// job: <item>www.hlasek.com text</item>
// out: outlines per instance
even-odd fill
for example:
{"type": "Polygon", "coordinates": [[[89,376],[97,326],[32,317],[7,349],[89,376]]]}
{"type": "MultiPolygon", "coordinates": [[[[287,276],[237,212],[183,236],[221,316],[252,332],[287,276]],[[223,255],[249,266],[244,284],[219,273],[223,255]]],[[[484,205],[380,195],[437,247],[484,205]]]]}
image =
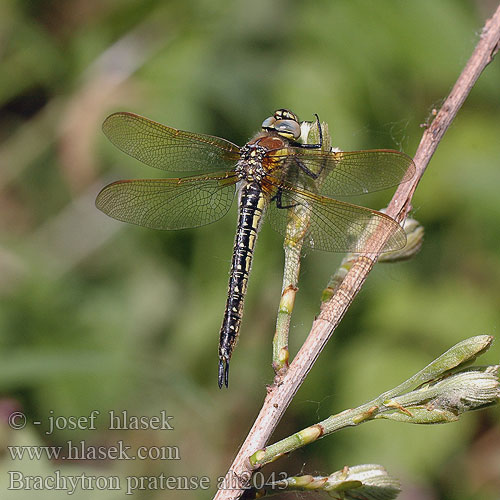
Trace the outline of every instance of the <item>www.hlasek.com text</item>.
{"type": "Polygon", "coordinates": [[[86,444],[85,441],[74,442],[70,440],[64,446],[58,445],[11,445],[7,446],[7,450],[12,460],[20,461],[25,459],[30,460],[39,460],[46,459],[54,461],[62,460],[81,461],[87,460],[91,461],[98,460],[159,460],[163,461],[182,460],[179,446],[169,446],[165,445],[159,446],[140,446],[134,449],[129,445],[124,444],[121,440],[112,445],[100,445],[98,446],[86,444]]]}

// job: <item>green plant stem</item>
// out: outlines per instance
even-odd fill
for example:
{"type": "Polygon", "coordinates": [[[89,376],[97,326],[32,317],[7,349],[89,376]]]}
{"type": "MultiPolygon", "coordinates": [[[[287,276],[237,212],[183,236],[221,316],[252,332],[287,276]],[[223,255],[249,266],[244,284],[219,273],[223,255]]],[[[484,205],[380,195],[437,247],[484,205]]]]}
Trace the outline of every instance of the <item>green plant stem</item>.
{"type": "MultiPolygon", "coordinates": [[[[277,375],[281,375],[288,366],[289,360],[288,340],[291,318],[298,289],[298,282],[300,270],[300,259],[303,242],[303,237],[307,230],[303,223],[308,217],[303,215],[304,207],[300,205],[289,209],[289,222],[287,228],[287,232],[284,242],[284,250],[285,258],[281,298],[278,310],[275,334],[273,340],[273,367],[277,375]]],[[[316,123],[303,122],[303,143],[315,144],[319,142],[319,131],[316,123]]],[[[321,124],[323,139],[322,151],[330,151],[331,140],[326,122],[321,124]]]]}
{"type": "Polygon", "coordinates": [[[284,274],[281,297],[278,310],[275,334],[273,340],[273,367],[277,375],[285,368],[288,367],[289,356],[288,343],[288,338],[290,325],[296,294],[298,289],[297,285],[300,271],[300,262],[301,244],[295,246],[290,243],[286,243],[284,247],[285,259],[284,274]]]}
{"type": "Polygon", "coordinates": [[[455,345],[418,372],[396,387],[379,395],[374,399],[362,405],[331,416],[280,441],[255,452],[249,459],[252,466],[259,467],[276,460],[286,454],[343,428],[355,426],[376,418],[386,418],[414,423],[439,423],[455,421],[461,412],[482,407],[494,403],[498,393],[497,373],[488,373],[488,368],[458,375],[454,379],[448,375],[470,363],[492,346],[493,336],[482,335],[467,339],[455,345]],[[427,406],[428,401],[434,402],[427,406]]]}
{"type": "Polygon", "coordinates": [[[324,303],[331,299],[331,298],[336,292],[340,285],[351,268],[357,257],[354,254],[350,253],[343,258],[339,267],[336,271],[334,275],[332,275],[326,287],[323,291],[321,297],[321,302],[324,303]]]}

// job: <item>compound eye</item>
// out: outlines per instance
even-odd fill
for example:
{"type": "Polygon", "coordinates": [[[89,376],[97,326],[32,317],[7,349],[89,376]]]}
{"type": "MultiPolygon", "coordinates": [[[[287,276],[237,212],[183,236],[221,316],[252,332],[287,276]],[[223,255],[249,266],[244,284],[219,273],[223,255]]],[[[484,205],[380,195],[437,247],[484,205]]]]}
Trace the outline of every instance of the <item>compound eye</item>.
{"type": "Polygon", "coordinates": [[[274,116],[277,120],[293,120],[297,122],[299,122],[299,120],[297,116],[291,111],[287,109],[279,109],[275,111],[274,116]]]}
{"type": "Polygon", "coordinates": [[[262,128],[265,129],[273,129],[276,122],[276,118],[273,116],[266,118],[262,124],[262,128]]]}
{"type": "Polygon", "coordinates": [[[294,120],[279,120],[274,124],[274,128],[278,134],[287,138],[293,139],[297,139],[301,136],[301,131],[300,126],[298,122],[294,120]]]}

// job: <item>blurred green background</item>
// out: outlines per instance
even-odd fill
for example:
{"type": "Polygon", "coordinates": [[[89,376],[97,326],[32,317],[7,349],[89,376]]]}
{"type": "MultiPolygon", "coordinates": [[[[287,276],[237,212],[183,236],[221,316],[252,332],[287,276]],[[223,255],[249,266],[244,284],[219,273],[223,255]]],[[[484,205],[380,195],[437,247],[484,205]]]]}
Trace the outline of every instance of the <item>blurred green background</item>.
{"type": "MultiPolygon", "coordinates": [[[[218,135],[242,145],[277,107],[291,108],[304,120],[316,113],[329,124],[334,144],[343,149],[397,148],[413,156],[433,107],[438,109],[473,50],[485,19],[493,12],[498,2],[477,0],[363,1],[217,1],[103,0],[45,1],[13,0],[0,3],[0,344],[1,498],[53,498],[66,492],[6,491],[9,469],[34,474],[60,469],[65,474],[208,476],[214,489],[216,477],[224,474],[257,413],[271,379],[271,342],[281,285],[282,239],[265,226],[258,242],[239,344],[233,356],[229,391],[217,388],[217,342],[224,307],[236,216],[235,210],[218,223],[194,230],[157,232],[111,220],[94,208],[95,194],[112,179],[163,176],[109,145],[99,127],[109,113],[126,109],[180,129],[218,135]],[[69,440],[94,445],[124,444],[179,447],[181,460],[50,462],[43,460],[13,461],[5,450],[6,444],[63,445],[69,440]],[[108,431],[107,411],[153,416],[163,410],[173,418],[174,431],[108,431]],[[94,409],[102,413],[96,431],[61,429],[46,435],[49,415],[84,416],[94,409]],[[8,428],[5,416],[16,409],[42,424],[15,431],[8,428]]],[[[281,422],[273,441],[348,407],[352,407],[399,383],[456,342],[475,334],[498,334],[500,321],[500,69],[498,57],[480,79],[435,154],[413,200],[413,214],[427,229],[423,250],[409,263],[377,266],[281,422]]],[[[495,408],[465,416],[456,424],[428,427],[378,422],[336,434],[277,462],[262,472],[330,473],[348,464],[381,463],[403,481],[402,499],[499,499],[500,484],[500,411],[495,408]]],[[[321,292],[342,256],[309,251],[304,259],[292,328],[291,351],[296,353],[318,311],[321,292]]],[[[208,498],[209,491],[139,491],[135,498],[208,498]]],[[[124,498],[122,491],[76,491],[74,498],[124,498]]],[[[392,194],[388,192],[365,201],[376,209],[385,205],[392,194]]],[[[480,362],[499,362],[498,344],[480,362]]]]}

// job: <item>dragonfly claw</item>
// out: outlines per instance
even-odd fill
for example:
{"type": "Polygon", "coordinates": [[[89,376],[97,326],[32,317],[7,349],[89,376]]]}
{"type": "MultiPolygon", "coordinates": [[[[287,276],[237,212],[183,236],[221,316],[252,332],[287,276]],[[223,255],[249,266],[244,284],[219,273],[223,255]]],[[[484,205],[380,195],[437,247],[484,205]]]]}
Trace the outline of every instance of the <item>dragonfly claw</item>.
{"type": "Polygon", "coordinates": [[[226,388],[228,388],[229,368],[229,359],[223,358],[221,357],[219,361],[218,378],[218,383],[220,390],[224,384],[226,388]]]}

